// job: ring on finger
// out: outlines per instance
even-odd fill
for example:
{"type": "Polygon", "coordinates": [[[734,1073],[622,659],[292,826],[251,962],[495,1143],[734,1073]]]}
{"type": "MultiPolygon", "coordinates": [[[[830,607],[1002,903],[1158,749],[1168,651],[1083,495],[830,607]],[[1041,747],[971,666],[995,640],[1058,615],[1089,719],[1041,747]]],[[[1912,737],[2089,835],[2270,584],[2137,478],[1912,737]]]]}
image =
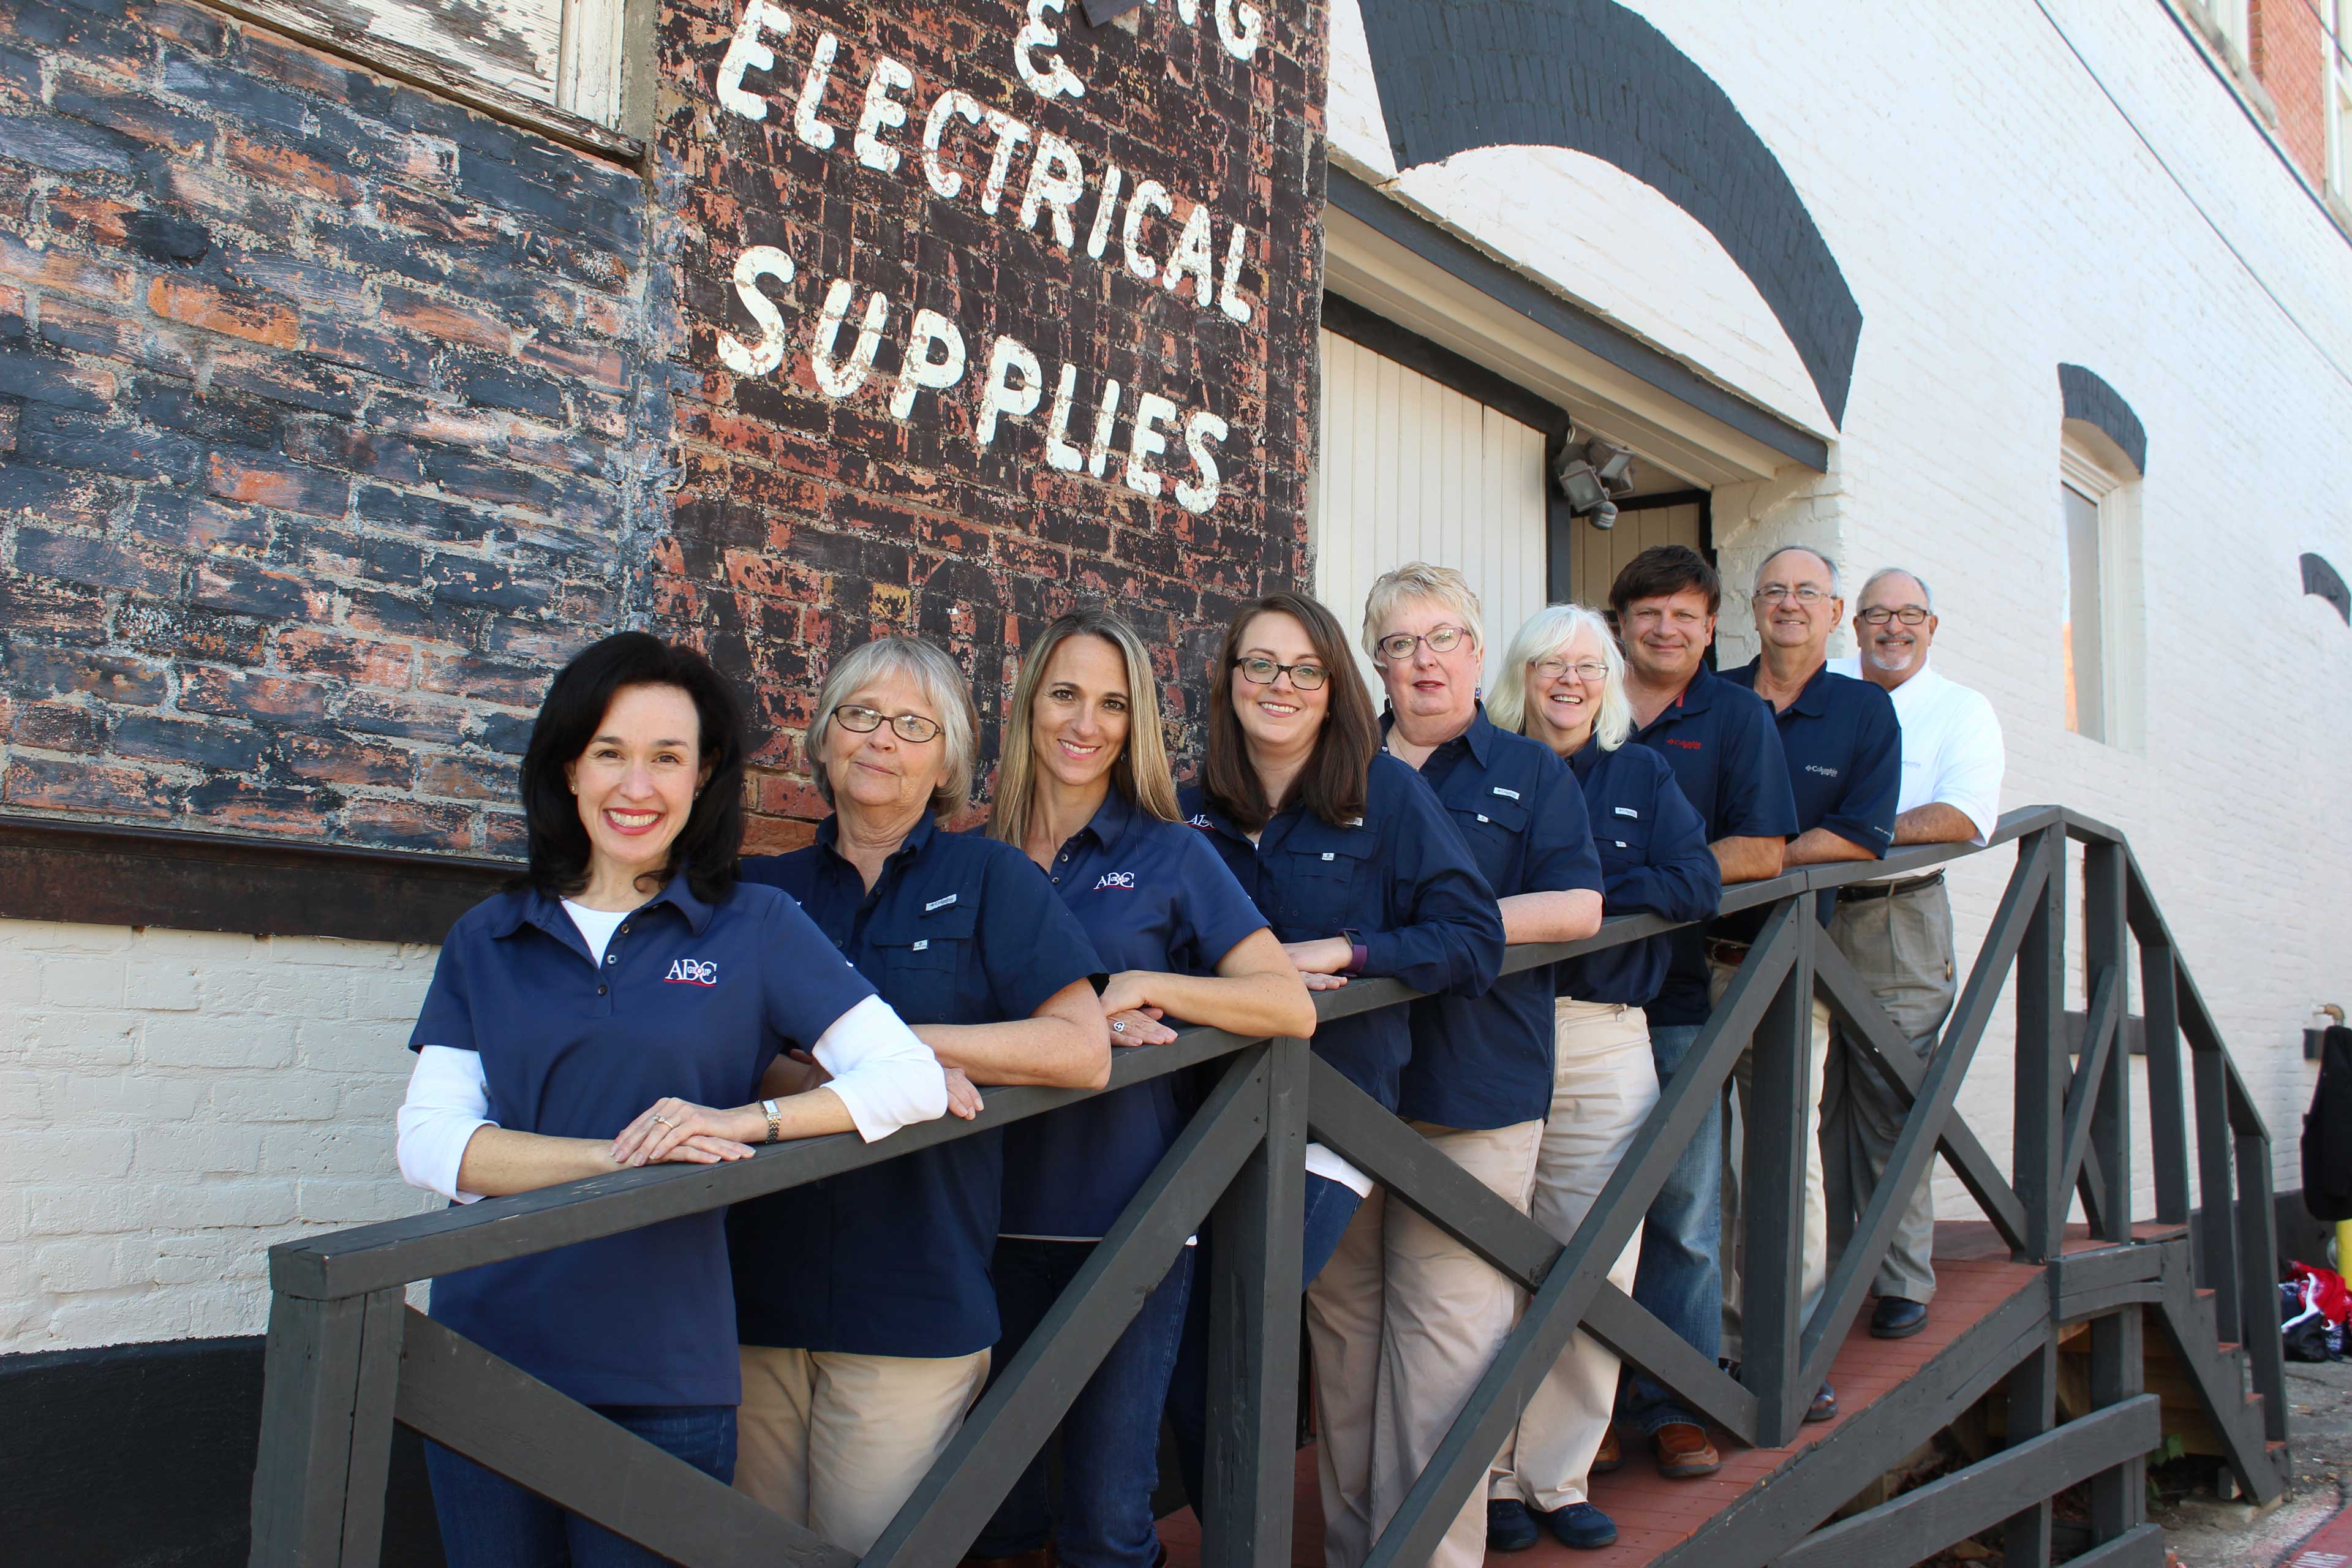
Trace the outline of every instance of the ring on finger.
{"type": "Polygon", "coordinates": [[[656,1115],[653,1119],[656,1123],[674,1128],[677,1124],[667,1119],[656,1115]]]}
{"type": "Polygon", "coordinates": [[[1128,1027],[1124,1020],[1113,1020],[1110,1025],[1111,1029],[1115,1032],[1124,1033],[1128,1027]]]}

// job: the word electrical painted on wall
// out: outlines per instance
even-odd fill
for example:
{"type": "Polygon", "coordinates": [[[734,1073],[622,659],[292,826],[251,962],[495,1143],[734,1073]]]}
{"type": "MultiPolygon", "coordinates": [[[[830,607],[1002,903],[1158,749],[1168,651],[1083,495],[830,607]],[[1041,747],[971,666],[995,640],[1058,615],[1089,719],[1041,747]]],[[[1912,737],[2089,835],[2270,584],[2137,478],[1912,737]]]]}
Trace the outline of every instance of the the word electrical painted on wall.
{"type": "MultiPolygon", "coordinates": [[[[1063,0],[1027,0],[1025,17],[972,34],[979,49],[1007,58],[1026,100],[1003,103],[950,81],[927,82],[883,47],[866,51],[860,74],[845,70],[844,40],[819,18],[772,0],[746,0],[718,63],[714,90],[720,115],[788,125],[798,142],[886,178],[920,184],[938,203],[1039,236],[1066,268],[1118,268],[1135,290],[1159,290],[1247,329],[1259,318],[1245,276],[1252,233],[1239,214],[1218,211],[1212,195],[1122,167],[1115,113],[1072,119],[1067,134],[1044,123],[1056,100],[1082,100],[1091,90],[1065,47],[1063,0]]],[[[803,363],[818,393],[835,402],[874,396],[895,420],[920,420],[942,400],[962,399],[978,448],[1014,440],[1055,470],[1115,480],[1149,498],[1167,493],[1189,512],[1209,513],[1222,490],[1221,453],[1234,433],[1224,414],[1151,386],[1127,386],[1076,357],[1055,361],[1011,331],[990,331],[860,279],[853,247],[848,271],[821,278],[789,242],[747,245],[732,261],[730,286],[750,329],[717,331],[715,356],[739,378],[790,374],[803,363]]],[[[1178,24],[1211,29],[1221,51],[1245,68],[1259,56],[1270,21],[1257,7],[1234,0],[1171,0],[1178,24]]],[[[1143,49],[1140,28],[1097,35],[1143,49]]],[[[1245,181],[1224,184],[1245,197],[1245,181]]]]}

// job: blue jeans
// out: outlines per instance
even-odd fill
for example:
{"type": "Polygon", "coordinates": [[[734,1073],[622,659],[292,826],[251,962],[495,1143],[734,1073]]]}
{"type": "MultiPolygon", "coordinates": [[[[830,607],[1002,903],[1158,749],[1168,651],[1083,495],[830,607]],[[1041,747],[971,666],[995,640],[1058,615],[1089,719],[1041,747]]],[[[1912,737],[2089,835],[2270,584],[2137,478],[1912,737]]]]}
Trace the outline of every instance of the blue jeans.
{"type": "MultiPolygon", "coordinates": [[[[624,1539],[429,1439],[424,1452],[448,1568],[663,1568],[670,1560],[624,1539]]],[[[723,1483],[731,1484],[736,1458],[736,1407],[719,1406],[596,1406],[597,1413],[723,1483]]]]}
{"type": "MultiPolygon", "coordinates": [[[[1208,1396],[1207,1370],[1211,1291],[1204,1287],[1192,1292],[1175,1372],[1167,1404],[1167,1415],[1175,1437],[1187,1493],[1197,1513],[1204,1506],[1205,1444],[1208,1396]]],[[[1305,1175],[1301,1289],[1312,1282],[1333,1254],[1363,1199],[1347,1185],[1310,1173],[1305,1175]]],[[[1213,1238],[1204,1231],[1194,1267],[1206,1280],[1213,1238]]]]}
{"type": "MultiPolygon", "coordinates": [[[[1720,1265],[1723,1110],[1720,1094],[1712,1097],[1700,1127],[1685,1144],[1674,1168],[1647,1212],[1633,1298],[1710,1361],[1719,1357],[1722,1330],[1722,1285],[1720,1265]]],[[[1628,1424],[1647,1436],[1671,1423],[1702,1424],[1665,1387],[1637,1373],[1624,1415],[1628,1424]]],[[[1663,1098],[1701,1031],[1701,1025],[1651,1025],[1650,1037],[1663,1098]]]]}
{"type": "MultiPolygon", "coordinates": [[[[1182,1332],[1195,1249],[1187,1247],[1161,1281],[1147,1295],[1136,1316],[1071,1405],[1055,1436],[1024,1470],[971,1549],[973,1557],[1008,1557],[1056,1542],[1057,1561],[1067,1568],[1151,1568],[1160,1548],[1150,1500],[1157,1484],[1161,1415],[1182,1332]],[[1051,1495],[1048,1459],[1057,1440],[1063,1463],[1059,1512],[1051,1495]]],[[[1028,1339],[1095,1249],[1095,1243],[999,1238],[992,1268],[1003,1328],[990,1373],[992,1383],[1028,1339]]]]}

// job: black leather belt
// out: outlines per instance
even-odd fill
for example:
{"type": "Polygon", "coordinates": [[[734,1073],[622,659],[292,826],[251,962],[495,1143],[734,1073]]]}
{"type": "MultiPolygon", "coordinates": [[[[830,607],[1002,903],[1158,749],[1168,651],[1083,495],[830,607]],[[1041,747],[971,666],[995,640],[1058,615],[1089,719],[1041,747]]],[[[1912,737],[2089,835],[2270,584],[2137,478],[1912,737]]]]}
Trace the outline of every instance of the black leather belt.
{"type": "Polygon", "coordinates": [[[1945,878],[1941,869],[1925,876],[1885,882],[1870,882],[1847,885],[1837,889],[1837,900],[1842,902],[1857,902],[1886,898],[1923,889],[1941,884],[1945,878]]]}

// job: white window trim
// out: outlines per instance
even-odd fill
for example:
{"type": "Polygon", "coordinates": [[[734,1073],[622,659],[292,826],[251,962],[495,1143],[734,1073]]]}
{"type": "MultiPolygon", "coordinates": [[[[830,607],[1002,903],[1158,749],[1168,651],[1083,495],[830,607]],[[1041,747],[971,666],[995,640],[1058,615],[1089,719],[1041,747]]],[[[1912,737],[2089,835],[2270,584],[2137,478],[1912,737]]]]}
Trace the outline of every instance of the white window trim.
{"type": "MultiPolygon", "coordinates": [[[[313,0],[207,0],[236,20],[289,37],[374,74],[410,85],[587,152],[630,163],[643,158],[651,121],[651,94],[629,89],[628,80],[644,79],[650,68],[654,0],[564,0],[552,104],[467,72],[462,65],[334,17],[313,0]]],[[[413,0],[428,7],[435,0],[413,0]]]]}
{"type": "Polygon", "coordinates": [[[2098,518],[2100,700],[2104,734],[2080,737],[2091,742],[2126,750],[2137,749],[2140,731],[2137,701],[2138,679],[2137,597],[2133,588],[2136,567],[2131,525],[2136,498],[2131,476],[2120,474],[2070,430],[2062,439],[2061,482],[2094,503],[2098,518]]]}
{"type": "Polygon", "coordinates": [[[2319,39],[2323,52],[2323,109],[2326,141],[2326,192],[2340,207],[2352,202],[2352,67],[2345,60],[2347,21],[2352,18],[2352,0],[2333,0],[2319,39]]]}

